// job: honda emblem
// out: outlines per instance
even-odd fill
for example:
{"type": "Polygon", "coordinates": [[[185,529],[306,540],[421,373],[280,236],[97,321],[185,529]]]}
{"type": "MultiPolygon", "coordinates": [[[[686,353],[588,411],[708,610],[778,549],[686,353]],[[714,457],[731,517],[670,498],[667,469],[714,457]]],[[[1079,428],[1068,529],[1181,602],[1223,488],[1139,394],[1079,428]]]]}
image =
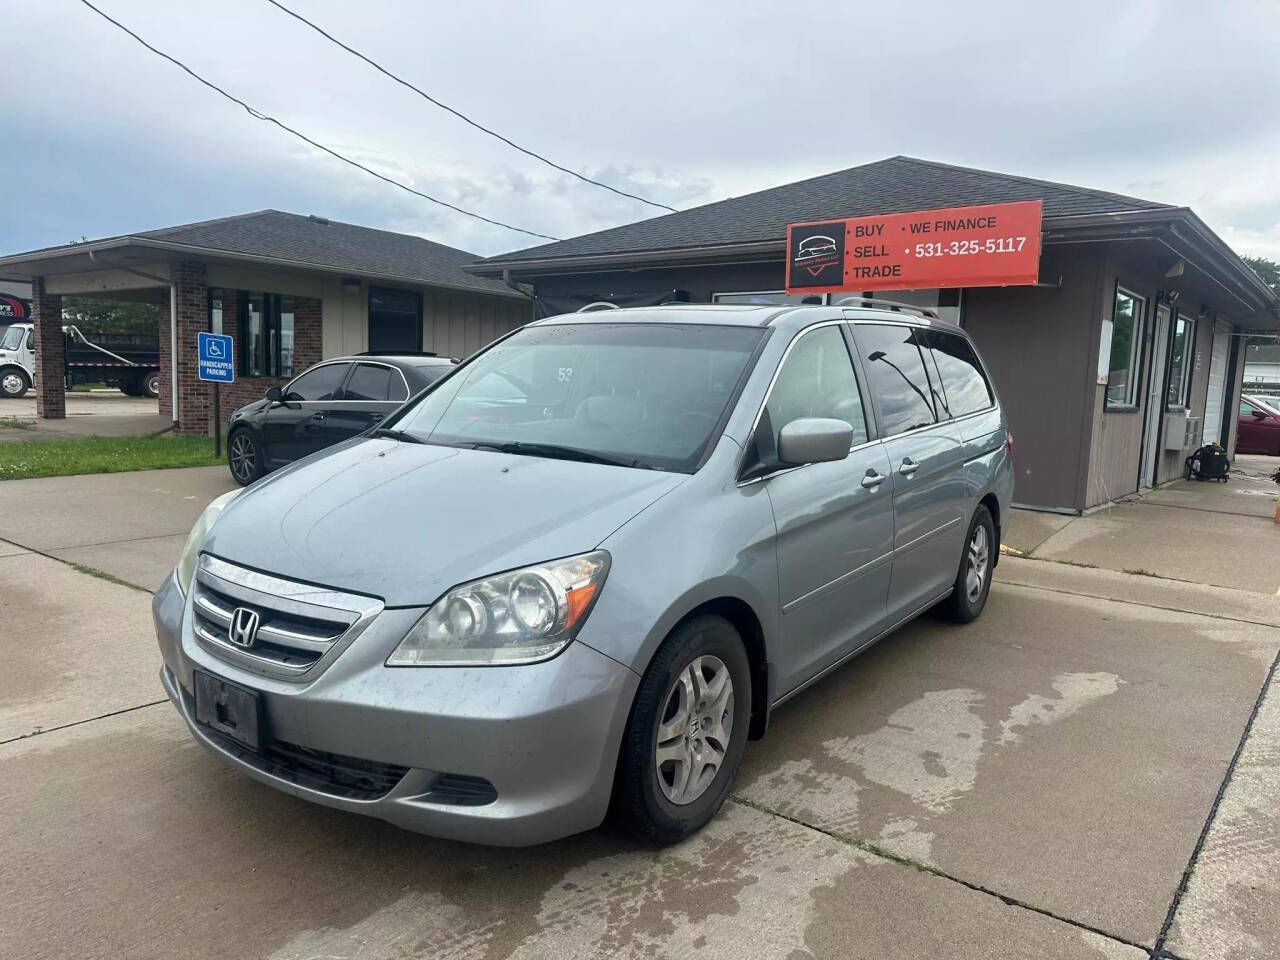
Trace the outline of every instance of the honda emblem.
{"type": "Polygon", "coordinates": [[[231,621],[228,631],[228,638],[232,644],[247,649],[253,647],[260,624],[260,616],[258,612],[252,609],[244,607],[237,607],[232,614],[231,621]]]}

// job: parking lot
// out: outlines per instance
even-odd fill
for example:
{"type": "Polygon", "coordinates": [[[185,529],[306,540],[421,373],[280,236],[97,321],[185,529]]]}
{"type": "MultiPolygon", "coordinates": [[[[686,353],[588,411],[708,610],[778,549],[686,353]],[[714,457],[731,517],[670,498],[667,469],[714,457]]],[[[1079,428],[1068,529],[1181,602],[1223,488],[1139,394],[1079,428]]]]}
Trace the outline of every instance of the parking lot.
{"type": "Polygon", "coordinates": [[[1094,958],[1259,958],[1280,955],[1280,702],[1269,688],[1280,650],[1280,534],[1266,461],[1256,460],[1231,484],[1178,484],[1082,518],[1019,513],[1007,540],[1030,557],[1003,557],[985,616],[966,628],[922,618],[777,711],[766,739],[750,744],[730,803],[704,833],[666,850],[642,846],[607,827],[544,847],[509,851],[438,841],[281,795],[220,764],[193,742],[161,691],[149,603],[203,505],[232,484],[222,467],[10,482],[0,491],[0,847],[0,957],[625,957],[1094,958]]]}
{"type": "Polygon", "coordinates": [[[73,391],[66,394],[66,415],[65,419],[45,420],[37,418],[36,392],[30,391],[22,398],[0,400],[0,442],[89,435],[102,436],[132,436],[156,433],[171,427],[171,419],[159,415],[157,401],[149,397],[130,397],[113,388],[99,388],[89,391],[73,391]]]}

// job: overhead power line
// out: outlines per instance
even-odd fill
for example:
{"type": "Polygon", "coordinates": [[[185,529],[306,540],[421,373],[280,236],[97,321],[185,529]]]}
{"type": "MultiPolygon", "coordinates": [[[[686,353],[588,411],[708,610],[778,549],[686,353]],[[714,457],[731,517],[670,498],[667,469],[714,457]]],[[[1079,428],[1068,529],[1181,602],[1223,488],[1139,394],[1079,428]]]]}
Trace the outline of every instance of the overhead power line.
{"type": "Polygon", "coordinates": [[[676,208],[615,187],[575,171],[513,141],[507,137],[477,122],[456,109],[442,102],[408,81],[393,73],[369,57],[340,40],[315,23],[276,0],[265,0],[273,6],[309,27],[342,49],[366,63],[393,81],[410,90],[437,107],[453,115],[474,128],[500,141],[516,150],[553,168],[589,184],[605,189],[617,195],[631,199],[671,212],[678,212],[676,208]]]}
{"type": "Polygon", "coordinates": [[[79,0],[82,4],[125,33],[151,52],[176,66],[201,84],[241,107],[253,118],[269,123],[339,160],[385,182],[431,202],[480,221],[537,238],[554,241],[558,238],[526,229],[473,212],[423,192],[398,180],[378,172],[313,139],[273,117],[262,112],[198,74],[183,62],[153,46],[132,30],[100,9],[88,0],[79,0]]]}

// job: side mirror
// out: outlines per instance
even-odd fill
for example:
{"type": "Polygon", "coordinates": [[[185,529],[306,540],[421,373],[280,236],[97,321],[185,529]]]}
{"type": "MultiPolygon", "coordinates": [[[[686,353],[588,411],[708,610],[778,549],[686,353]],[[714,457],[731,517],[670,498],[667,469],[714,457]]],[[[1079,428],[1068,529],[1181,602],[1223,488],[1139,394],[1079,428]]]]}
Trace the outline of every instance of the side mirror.
{"type": "Polygon", "coordinates": [[[790,465],[839,461],[847,458],[852,442],[853,427],[845,421],[826,418],[801,418],[788,423],[780,430],[778,455],[781,462],[790,465]]]}
{"type": "Polygon", "coordinates": [[[272,386],[266,391],[265,398],[274,403],[279,403],[283,402],[283,394],[281,388],[278,386],[272,386]]]}
{"type": "Polygon", "coordinates": [[[1255,409],[1252,411],[1252,415],[1255,420],[1264,420],[1268,418],[1268,415],[1262,410],[1255,409]]]}

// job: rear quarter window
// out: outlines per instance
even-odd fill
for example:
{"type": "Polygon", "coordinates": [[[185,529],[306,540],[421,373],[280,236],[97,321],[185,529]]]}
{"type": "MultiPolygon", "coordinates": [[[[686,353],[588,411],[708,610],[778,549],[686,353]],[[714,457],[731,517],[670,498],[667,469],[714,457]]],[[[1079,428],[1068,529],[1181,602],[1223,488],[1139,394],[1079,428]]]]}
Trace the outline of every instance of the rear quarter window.
{"type": "Polygon", "coordinates": [[[923,338],[931,353],[942,382],[947,407],[952,417],[958,417],[990,408],[994,405],[994,397],[984,371],[972,346],[966,338],[958,334],[932,329],[923,332],[923,338]]]}

